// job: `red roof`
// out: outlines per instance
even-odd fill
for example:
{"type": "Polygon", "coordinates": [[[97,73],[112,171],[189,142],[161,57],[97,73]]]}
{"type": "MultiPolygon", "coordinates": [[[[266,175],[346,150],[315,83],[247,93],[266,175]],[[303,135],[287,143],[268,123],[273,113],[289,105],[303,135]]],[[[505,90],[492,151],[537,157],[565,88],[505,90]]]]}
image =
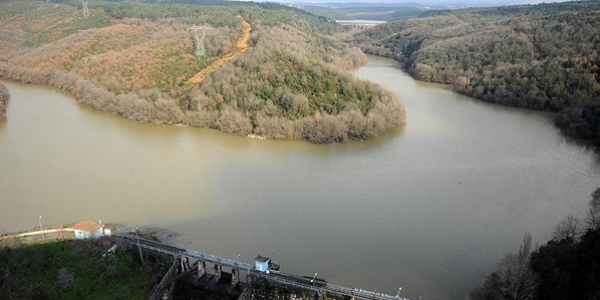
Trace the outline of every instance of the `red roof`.
{"type": "Polygon", "coordinates": [[[103,225],[96,223],[89,222],[85,221],[81,221],[70,228],[83,231],[86,231],[92,233],[97,231],[103,227],[103,225]]]}

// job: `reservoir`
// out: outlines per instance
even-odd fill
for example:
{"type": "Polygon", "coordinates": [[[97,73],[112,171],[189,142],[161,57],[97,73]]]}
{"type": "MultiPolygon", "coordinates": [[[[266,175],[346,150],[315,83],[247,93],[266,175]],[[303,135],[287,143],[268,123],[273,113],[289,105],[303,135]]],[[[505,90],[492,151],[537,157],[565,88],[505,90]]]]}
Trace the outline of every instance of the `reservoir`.
{"type": "Polygon", "coordinates": [[[250,262],[259,254],[276,257],[284,272],[321,277],[333,283],[395,295],[401,286],[401,296],[417,299],[464,299],[470,289],[481,283],[505,253],[517,251],[523,235],[530,231],[536,244],[546,243],[556,224],[568,215],[583,216],[592,191],[600,185],[600,166],[595,154],[562,135],[552,124],[552,115],[489,104],[456,94],[444,86],[415,81],[403,73],[394,61],[370,56],[368,64],[354,72],[361,78],[376,82],[397,93],[407,108],[407,126],[374,140],[317,146],[303,142],[264,141],[230,135],[207,129],[156,126],[139,124],[77,104],[71,96],[48,87],[6,83],[11,93],[6,122],[0,123],[0,233],[37,228],[40,215],[42,224],[64,224],[83,220],[121,223],[131,228],[148,226],[168,229],[178,233],[171,243],[187,248],[250,262]]]}

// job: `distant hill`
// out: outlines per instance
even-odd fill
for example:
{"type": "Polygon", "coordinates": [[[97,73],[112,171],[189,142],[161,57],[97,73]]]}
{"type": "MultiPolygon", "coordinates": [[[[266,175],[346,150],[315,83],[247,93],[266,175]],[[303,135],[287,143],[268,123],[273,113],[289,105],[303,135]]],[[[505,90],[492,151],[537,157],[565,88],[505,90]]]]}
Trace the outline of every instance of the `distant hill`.
{"type": "Polygon", "coordinates": [[[48,84],[72,93],[77,100],[98,109],[120,115],[136,121],[159,124],[178,124],[213,128],[233,134],[256,136],[262,138],[303,140],[319,143],[369,139],[404,123],[404,110],[396,96],[378,86],[355,78],[347,71],[365,63],[366,57],[360,50],[332,37],[341,27],[325,18],[298,9],[270,3],[240,3],[224,1],[165,0],[160,3],[90,1],[90,18],[82,18],[80,1],[66,1],[51,3],[29,0],[0,1],[0,78],[29,83],[48,84]],[[166,2],[188,2],[194,5],[166,2]]]}
{"type": "Polygon", "coordinates": [[[389,22],[353,35],[353,42],[366,52],[394,58],[402,62],[406,70],[417,79],[450,84],[459,92],[479,99],[504,105],[558,112],[557,124],[572,136],[591,140],[600,145],[600,0],[474,9],[429,11],[419,17],[389,22]]]}

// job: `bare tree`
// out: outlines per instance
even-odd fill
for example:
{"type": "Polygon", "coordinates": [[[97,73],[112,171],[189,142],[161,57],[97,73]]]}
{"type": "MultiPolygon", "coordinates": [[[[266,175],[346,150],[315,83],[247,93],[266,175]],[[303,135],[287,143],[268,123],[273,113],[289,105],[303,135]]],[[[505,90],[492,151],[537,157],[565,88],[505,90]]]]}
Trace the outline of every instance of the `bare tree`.
{"type": "Polygon", "coordinates": [[[538,283],[537,277],[533,271],[529,266],[529,259],[531,251],[531,245],[532,237],[528,232],[523,238],[523,242],[517,254],[507,254],[501,261],[498,270],[487,277],[486,281],[483,286],[475,290],[471,294],[471,299],[476,300],[526,300],[535,299],[535,293],[538,283]]]}
{"type": "Polygon", "coordinates": [[[529,266],[529,256],[531,252],[531,242],[532,238],[531,234],[528,233],[524,236],[522,244],[517,255],[512,254],[505,257],[501,263],[500,272],[501,279],[503,278],[505,285],[502,290],[503,299],[521,300],[534,299],[535,297],[535,290],[537,286],[537,278],[529,266]]]}
{"type": "Polygon", "coordinates": [[[588,228],[589,229],[594,230],[600,227],[600,188],[598,188],[591,194],[592,198],[589,204],[589,208],[588,215],[586,219],[586,224],[588,228]]]}
{"type": "Polygon", "coordinates": [[[555,231],[553,235],[553,240],[558,241],[567,239],[571,239],[575,241],[580,238],[584,231],[583,225],[581,221],[577,218],[573,216],[569,216],[564,219],[555,227],[555,231]]]}
{"type": "Polygon", "coordinates": [[[238,111],[235,110],[230,107],[225,107],[227,108],[223,109],[216,123],[218,129],[225,132],[234,134],[239,135],[248,135],[252,130],[252,126],[249,120],[238,111]]]}

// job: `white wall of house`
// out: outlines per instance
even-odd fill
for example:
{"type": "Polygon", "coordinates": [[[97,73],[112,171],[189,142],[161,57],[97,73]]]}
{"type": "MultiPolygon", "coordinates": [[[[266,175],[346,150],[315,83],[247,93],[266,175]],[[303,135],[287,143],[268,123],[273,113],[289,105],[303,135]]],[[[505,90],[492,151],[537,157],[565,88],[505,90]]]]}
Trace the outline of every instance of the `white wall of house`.
{"type": "Polygon", "coordinates": [[[104,229],[104,227],[97,229],[96,231],[91,233],[86,231],[80,230],[75,229],[74,234],[76,239],[82,239],[95,238],[95,239],[99,238],[103,236],[105,232],[105,230],[107,231],[107,235],[111,235],[110,229],[104,229]]]}
{"type": "Polygon", "coordinates": [[[85,239],[89,238],[89,233],[85,231],[77,230],[75,230],[74,233],[75,238],[78,239],[85,239]]]}

